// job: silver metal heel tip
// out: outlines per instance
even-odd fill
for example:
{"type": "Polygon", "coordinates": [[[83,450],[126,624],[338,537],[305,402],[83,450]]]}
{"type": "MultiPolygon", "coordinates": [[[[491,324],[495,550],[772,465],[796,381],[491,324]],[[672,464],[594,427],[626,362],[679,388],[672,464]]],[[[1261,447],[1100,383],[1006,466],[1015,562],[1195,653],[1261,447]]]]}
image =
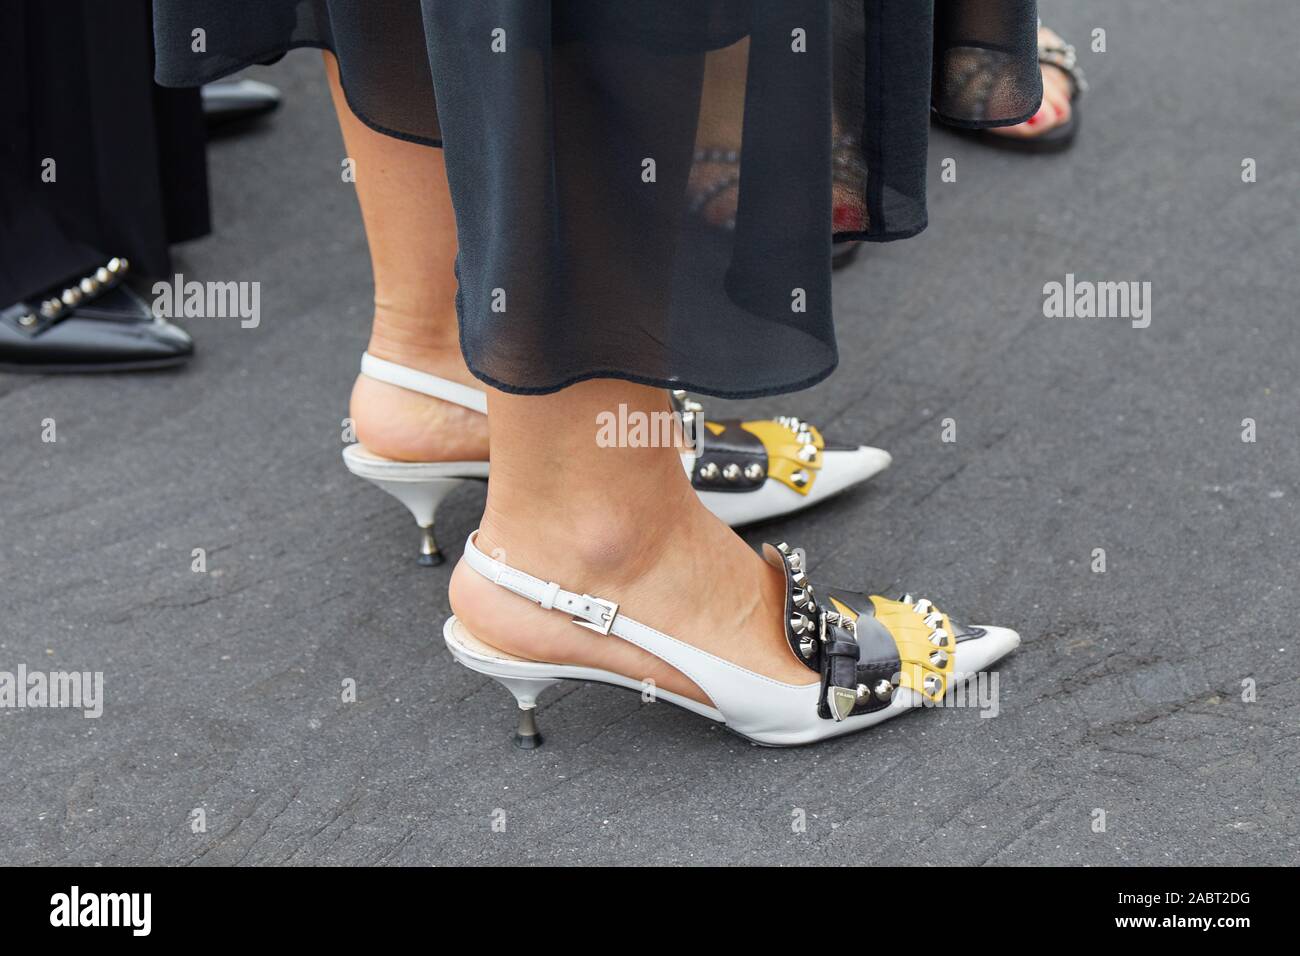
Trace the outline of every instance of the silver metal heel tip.
{"type": "Polygon", "coordinates": [[[519,720],[514,738],[515,746],[526,751],[536,749],[542,745],[543,739],[538,729],[535,714],[535,708],[520,708],[519,720]]]}
{"type": "Polygon", "coordinates": [[[432,525],[426,527],[421,525],[421,543],[418,564],[425,567],[436,567],[445,563],[445,559],[436,541],[432,525]]]}

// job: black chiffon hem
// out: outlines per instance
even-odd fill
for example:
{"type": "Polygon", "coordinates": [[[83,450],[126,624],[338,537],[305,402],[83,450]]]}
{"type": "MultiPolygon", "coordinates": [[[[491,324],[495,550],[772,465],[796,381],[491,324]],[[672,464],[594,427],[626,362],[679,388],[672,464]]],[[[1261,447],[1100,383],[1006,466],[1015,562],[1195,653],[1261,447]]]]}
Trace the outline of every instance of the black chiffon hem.
{"type": "Polygon", "coordinates": [[[461,351],[471,373],[488,386],[504,393],[523,396],[536,396],[552,394],[574,385],[597,379],[614,379],[664,390],[682,390],[728,400],[743,400],[797,392],[811,388],[830,377],[838,367],[838,358],[822,371],[802,380],[754,389],[720,390],[705,382],[647,377],[617,369],[593,370],[575,374],[561,382],[542,386],[520,387],[497,380],[475,367],[470,356],[461,351]]]}
{"type": "Polygon", "coordinates": [[[521,395],[549,394],[586,379],[611,378],[738,399],[806,389],[832,374],[838,362],[831,306],[830,258],[835,243],[899,241],[926,230],[927,141],[932,117],[965,129],[1012,125],[1033,116],[1041,97],[1034,0],[492,0],[154,0],[157,81],[164,86],[197,86],[256,65],[269,66],[297,48],[333,53],[347,107],[371,130],[403,141],[443,149],[458,238],[456,303],[462,352],[473,375],[494,388],[521,395]]]}
{"type": "MultiPolygon", "coordinates": [[[[253,54],[233,63],[208,71],[203,71],[182,81],[168,82],[163,78],[156,78],[157,84],[165,88],[183,88],[210,83],[233,75],[255,66],[269,67],[276,64],[291,52],[301,49],[312,49],[329,53],[337,58],[337,53],[333,46],[324,42],[309,40],[302,40],[282,44],[266,52],[253,54]]],[[[357,98],[350,94],[346,76],[340,75],[340,87],[351,112],[369,128],[378,133],[411,143],[437,148],[443,148],[442,140],[405,132],[380,123],[369,116],[357,104],[357,98]]]]}
{"type": "Polygon", "coordinates": [[[932,109],[932,117],[944,125],[962,129],[984,129],[1003,128],[1023,124],[1036,115],[1040,108],[1036,105],[1031,109],[1018,116],[985,120],[945,115],[937,109],[932,109]]]}

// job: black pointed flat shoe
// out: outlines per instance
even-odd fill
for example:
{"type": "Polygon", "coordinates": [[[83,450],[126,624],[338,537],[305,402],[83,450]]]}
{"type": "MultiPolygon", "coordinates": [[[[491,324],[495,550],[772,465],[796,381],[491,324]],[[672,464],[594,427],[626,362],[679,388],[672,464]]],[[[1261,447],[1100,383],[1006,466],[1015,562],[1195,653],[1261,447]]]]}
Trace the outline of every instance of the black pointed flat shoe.
{"type": "Polygon", "coordinates": [[[259,81],[244,78],[218,80],[205,84],[201,89],[202,109],[209,134],[229,132],[277,109],[281,101],[281,94],[277,88],[259,81]]]}
{"type": "Polygon", "coordinates": [[[192,338],[181,328],[154,316],[147,303],[122,282],[130,266],[125,259],[113,258],[92,274],[72,280],[63,288],[54,287],[29,301],[22,301],[0,310],[0,371],[35,373],[76,373],[157,369],[181,365],[190,359],[194,350],[192,338]]]}

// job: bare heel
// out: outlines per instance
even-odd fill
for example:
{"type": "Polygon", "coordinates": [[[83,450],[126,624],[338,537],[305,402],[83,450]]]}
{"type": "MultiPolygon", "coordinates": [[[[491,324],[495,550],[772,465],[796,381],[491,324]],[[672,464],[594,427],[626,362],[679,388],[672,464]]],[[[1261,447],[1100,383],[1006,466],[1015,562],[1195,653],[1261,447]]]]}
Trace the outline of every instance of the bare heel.
{"type": "MultiPolygon", "coordinates": [[[[349,444],[343,450],[344,463],[351,473],[371,482],[402,502],[414,516],[421,533],[418,564],[428,567],[442,565],[445,560],[434,535],[434,518],[436,510],[444,497],[465,480],[487,480],[489,466],[487,461],[435,462],[414,462],[391,460],[369,453],[358,444],[349,444]]],[[[365,377],[485,414],[487,409],[486,393],[482,389],[453,382],[367,354],[362,356],[361,373],[365,377]]]]}

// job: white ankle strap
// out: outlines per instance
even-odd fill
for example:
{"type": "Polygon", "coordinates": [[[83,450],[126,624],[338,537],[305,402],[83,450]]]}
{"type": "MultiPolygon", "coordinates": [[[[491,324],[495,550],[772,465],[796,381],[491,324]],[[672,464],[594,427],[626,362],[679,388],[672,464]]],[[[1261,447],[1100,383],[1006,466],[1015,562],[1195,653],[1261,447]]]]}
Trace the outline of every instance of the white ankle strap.
{"type": "Polygon", "coordinates": [[[482,390],[454,382],[382,359],[365,352],[362,357],[361,373],[373,379],[446,401],[486,414],[487,410],[486,393],[482,390]]]}
{"type": "Polygon", "coordinates": [[[617,623],[625,623],[628,619],[619,617],[618,604],[584,594],[580,595],[562,589],[558,583],[545,581],[510,567],[482,553],[475,544],[476,530],[467,540],[464,556],[470,567],[491,581],[538,604],[548,610],[558,610],[572,615],[575,623],[606,635],[611,634],[617,623]]]}
{"type": "MultiPolygon", "coordinates": [[[[489,580],[543,607],[571,614],[575,623],[602,634],[620,638],[640,647],[682,673],[704,692],[718,710],[762,727],[772,717],[764,711],[773,708],[774,697],[789,701],[788,706],[807,709],[806,687],[782,683],[750,671],[643,624],[621,613],[616,603],[587,595],[567,591],[554,582],[547,582],[491,558],[476,547],[477,530],[468,537],[463,558],[471,568],[489,580]]],[[[772,712],[779,715],[783,708],[778,707],[772,712]]]]}

